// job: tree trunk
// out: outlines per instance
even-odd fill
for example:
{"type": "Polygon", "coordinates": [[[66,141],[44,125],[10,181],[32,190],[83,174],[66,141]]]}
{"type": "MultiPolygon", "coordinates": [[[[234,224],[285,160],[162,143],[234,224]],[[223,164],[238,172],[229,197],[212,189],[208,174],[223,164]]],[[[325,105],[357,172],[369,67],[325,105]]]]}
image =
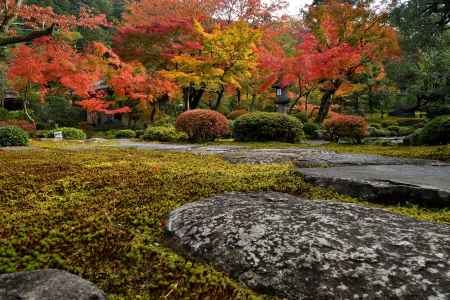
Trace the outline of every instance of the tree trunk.
{"type": "Polygon", "coordinates": [[[319,112],[316,120],[317,120],[318,123],[322,123],[324,121],[328,114],[332,103],[332,96],[334,95],[335,91],[333,90],[327,90],[323,96],[322,97],[319,112]]]}
{"type": "Polygon", "coordinates": [[[236,93],[237,99],[237,105],[240,109],[241,99],[241,90],[239,89],[237,89],[237,95],[236,93]]]}
{"type": "Polygon", "coordinates": [[[191,100],[192,101],[190,105],[191,109],[196,109],[198,106],[200,102],[205,91],[205,89],[203,88],[196,90],[193,88],[192,87],[193,91],[193,96],[191,100]]]}
{"type": "Polygon", "coordinates": [[[220,87],[222,88],[217,92],[218,96],[215,104],[213,108],[213,110],[217,111],[219,108],[224,95],[224,87],[220,87]]]}

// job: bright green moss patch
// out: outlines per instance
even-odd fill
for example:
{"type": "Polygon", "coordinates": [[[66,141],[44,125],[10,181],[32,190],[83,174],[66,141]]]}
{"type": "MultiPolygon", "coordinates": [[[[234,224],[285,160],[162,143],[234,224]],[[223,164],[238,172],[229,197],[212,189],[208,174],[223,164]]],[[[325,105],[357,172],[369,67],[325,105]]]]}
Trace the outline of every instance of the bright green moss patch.
{"type": "Polygon", "coordinates": [[[330,144],[319,147],[325,150],[335,151],[342,153],[358,153],[382,155],[389,156],[411,158],[430,159],[450,162],[450,145],[436,146],[405,146],[401,145],[395,146],[362,145],[342,145],[330,144]]]}
{"type": "MultiPolygon", "coordinates": [[[[226,276],[210,266],[190,261],[176,254],[164,246],[164,234],[161,228],[161,223],[171,210],[184,204],[227,191],[275,191],[291,193],[317,199],[331,198],[352,202],[356,200],[310,186],[295,174],[291,165],[232,165],[215,156],[202,156],[187,154],[115,149],[104,147],[72,151],[63,149],[74,144],[33,143],[46,149],[35,151],[1,151],[0,159],[0,273],[37,269],[49,267],[68,270],[94,282],[114,299],[256,299],[260,297],[241,287],[226,276]]],[[[389,210],[422,219],[450,223],[450,211],[430,211],[415,207],[393,207],[389,210]]]]}

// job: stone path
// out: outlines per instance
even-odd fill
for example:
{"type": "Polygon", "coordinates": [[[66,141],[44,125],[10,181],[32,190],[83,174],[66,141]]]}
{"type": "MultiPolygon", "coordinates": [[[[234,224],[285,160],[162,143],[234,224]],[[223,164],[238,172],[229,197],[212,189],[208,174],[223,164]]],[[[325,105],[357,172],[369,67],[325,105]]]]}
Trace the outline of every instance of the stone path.
{"type": "Polygon", "coordinates": [[[323,168],[307,168],[297,169],[297,171],[304,175],[306,181],[323,187],[329,187],[333,188],[340,193],[367,200],[393,204],[410,202],[419,204],[430,207],[450,207],[450,166],[428,166],[406,165],[366,165],[364,166],[354,166],[323,168]]]}
{"type": "Polygon", "coordinates": [[[404,216],[392,214],[383,210],[327,201],[313,201],[279,193],[228,193],[182,206],[171,213],[166,223],[170,246],[181,253],[215,265],[243,284],[259,292],[290,300],[309,299],[450,299],[450,226],[418,221],[404,216]]]}
{"type": "Polygon", "coordinates": [[[112,147],[127,148],[133,148],[145,150],[184,152],[207,155],[208,154],[216,154],[223,155],[225,160],[235,163],[280,163],[293,162],[298,166],[324,166],[359,165],[380,165],[384,164],[395,165],[409,164],[416,165],[448,165],[442,162],[429,160],[397,158],[374,155],[358,154],[343,154],[330,151],[326,151],[315,148],[299,148],[257,149],[253,149],[243,146],[204,146],[193,144],[168,144],[137,142],[126,140],[120,140],[112,147]]]}

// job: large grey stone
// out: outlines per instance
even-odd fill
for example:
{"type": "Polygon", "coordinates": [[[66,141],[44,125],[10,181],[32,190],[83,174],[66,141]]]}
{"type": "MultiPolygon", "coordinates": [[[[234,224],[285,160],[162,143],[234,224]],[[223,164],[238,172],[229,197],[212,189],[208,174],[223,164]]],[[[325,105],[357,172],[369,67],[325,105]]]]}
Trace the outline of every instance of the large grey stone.
{"type": "Polygon", "coordinates": [[[386,212],[382,210],[354,205],[324,201],[310,201],[289,195],[277,193],[228,193],[183,206],[171,213],[166,226],[170,237],[169,245],[190,256],[215,265],[249,287],[263,293],[291,299],[450,299],[450,227],[416,220],[386,212]]]}
{"type": "Polygon", "coordinates": [[[0,300],[106,300],[105,294],[93,284],[77,276],[64,271],[50,269],[48,270],[42,270],[27,272],[4,274],[0,275],[0,300]]]}
{"type": "Polygon", "coordinates": [[[428,166],[406,165],[373,165],[371,166],[351,166],[327,168],[307,168],[297,169],[300,173],[304,175],[306,181],[324,187],[329,187],[334,188],[337,192],[364,199],[371,201],[381,201],[385,203],[400,203],[411,202],[432,207],[450,207],[450,166],[428,166]]]}

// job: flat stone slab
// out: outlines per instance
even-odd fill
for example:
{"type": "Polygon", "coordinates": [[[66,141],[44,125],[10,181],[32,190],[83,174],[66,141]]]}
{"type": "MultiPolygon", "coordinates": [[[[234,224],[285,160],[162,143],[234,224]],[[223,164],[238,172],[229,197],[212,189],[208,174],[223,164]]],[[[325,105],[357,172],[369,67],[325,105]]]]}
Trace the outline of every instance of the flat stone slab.
{"type": "Polygon", "coordinates": [[[243,146],[204,146],[193,144],[176,144],[136,142],[128,140],[119,140],[114,147],[129,148],[135,148],[145,150],[163,151],[184,152],[206,155],[211,154],[218,155],[222,155],[224,159],[233,163],[251,163],[258,164],[294,162],[297,166],[329,166],[352,165],[412,164],[417,165],[449,165],[442,162],[430,160],[397,158],[376,155],[356,154],[343,154],[311,148],[300,148],[294,147],[290,148],[268,149],[250,149],[243,146]]]}
{"type": "Polygon", "coordinates": [[[183,206],[171,213],[166,224],[169,238],[169,245],[189,256],[211,263],[229,274],[243,284],[259,292],[289,299],[450,299],[450,226],[422,222],[406,217],[389,213],[380,209],[369,208],[350,204],[306,200],[282,193],[228,193],[183,206]]]}
{"type": "Polygon", "coordinates": [[[450,166],[429,166],[407,165],[367,165],[365,166],[351,166],[327,168],[305,168],[297,169],[297,171],[304,175],[305,181],[324,187],[329,187],[334,188],[337,192],[355,197],[372,201],[380,201],[394,204],[408,202],[418,203],[426,206],[439,207],[450,207],[450,166]]]}
{"type": "Polygon", "coordinates": [[[92,283],[77,276],[64,271],[50,269],[48,270],[43,270],[5,274],[0,274],[0,300],[63,300],[106,300],[106,295],[92,283]]]}

